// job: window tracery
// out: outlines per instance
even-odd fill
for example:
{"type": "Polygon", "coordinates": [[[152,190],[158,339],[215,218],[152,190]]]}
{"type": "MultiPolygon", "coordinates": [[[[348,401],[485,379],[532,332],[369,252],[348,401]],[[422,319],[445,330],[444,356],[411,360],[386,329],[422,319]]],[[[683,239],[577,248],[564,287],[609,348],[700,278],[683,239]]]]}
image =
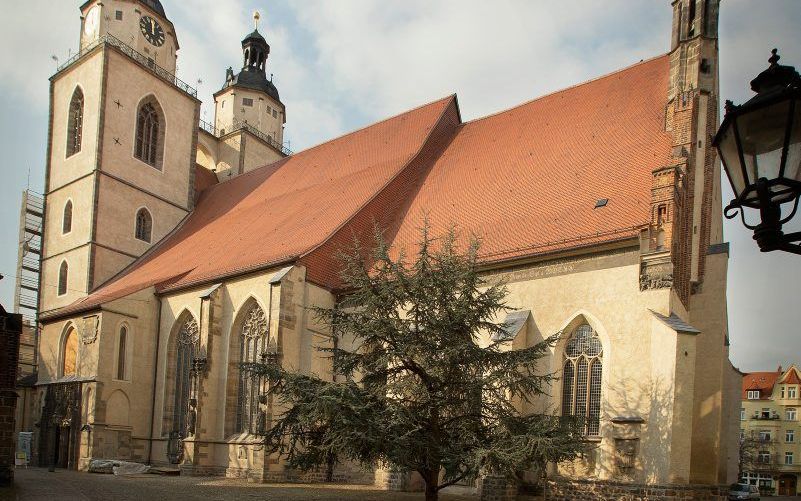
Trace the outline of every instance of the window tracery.
{"type": "MultiPolygon", "coordinates": [[[[270,349],[268,337],[268,328],[267,321],[264,311],[258,304],[254,304],[245,318],[240,333],[240,355],[239,359],[241,363],[254,363],[266,358],[265,355],[270,349]]],[[[241,433],[245,432],[254,433],[258,432],[259,404],[260,391],[263,384],[262,380],[256,380],[249,374],[239,371],[238,399],[237,403],[236,424],[237,431],[241,433]]]]}
{"type": "Polygon", "coordinates": [[[173,413],[173,431],[178,432],[182,437],[186,436],[187,415],[189,408],[189,402],[191,387],[191,376],[192,364],[199,349],[199,330],[198,325],[194,318],[190,318],[182,326],[177,335],[175,387],[173,413]]]}
{"type": "Polygon", "coordinates": [[[156,105],[152,102],[147,102],[140,107],[137,115],[135,157],[152,166],[160,169],[160,149],[163,142],[161,139],[163,133],[160,112],[156,105]]]}
{"type": "Polygon", "coordinates": [[[595,436],[599,435],[600,419],[601,387],[603,364],[603,349],[600,340],[594,330],[588,324],[583,324],[575,329],[565,348],[563,368],[562,415],[566,416],[570,415],[582,417],[585,421],[585,433],[589,436],[595,436]]]}

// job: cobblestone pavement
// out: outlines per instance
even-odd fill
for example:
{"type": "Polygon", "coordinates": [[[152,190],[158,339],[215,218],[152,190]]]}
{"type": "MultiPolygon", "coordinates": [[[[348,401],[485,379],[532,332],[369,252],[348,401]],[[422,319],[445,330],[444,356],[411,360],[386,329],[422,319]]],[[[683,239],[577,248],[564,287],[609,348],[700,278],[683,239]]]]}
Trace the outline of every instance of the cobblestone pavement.
{"type": "MultiPolygon", "coordinates": [[[[272,500],[279,501],[415,501],[424,499],[423,493],[393,493],[376,490],[370,486],[267,484],[249,484],[245,481],[212,477],[190,477],[149,475],[121,476],[93,474],[62,470],[51,473],[44,469],[32,468],[15,471],[15,486],[13,491],[0,489],[0,499],[24,501],[143,501],[172,499],[206,501],[272,500]]],[[[441,494],[440,501],[476,501],[476,497],[451,494],[441,494]]]]}

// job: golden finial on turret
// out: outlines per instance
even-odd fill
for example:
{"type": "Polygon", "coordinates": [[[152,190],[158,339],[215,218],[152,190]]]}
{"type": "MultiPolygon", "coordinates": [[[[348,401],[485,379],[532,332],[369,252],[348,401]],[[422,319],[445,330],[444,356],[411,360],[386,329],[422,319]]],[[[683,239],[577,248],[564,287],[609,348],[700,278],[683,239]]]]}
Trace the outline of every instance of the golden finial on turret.
{"type": "Polygon", "coordinates": [[[257,31],[259,27],[259,21],[260,23],[261,16],[258,10],[256,10],[257,11],[254,11],[253,16],[255,28],[257,31]]]}

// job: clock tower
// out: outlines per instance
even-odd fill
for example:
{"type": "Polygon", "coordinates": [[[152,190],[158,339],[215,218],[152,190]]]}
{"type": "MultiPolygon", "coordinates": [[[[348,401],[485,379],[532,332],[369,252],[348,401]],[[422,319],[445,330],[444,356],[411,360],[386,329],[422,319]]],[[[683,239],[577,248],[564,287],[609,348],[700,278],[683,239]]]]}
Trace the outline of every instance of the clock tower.
{"type": "Polygon", "coordinates": [[[43,244],[40,310],[45,312],[71,304],[116,275],[176,227],[194,207],[194,183],[200,102],[195,89],[175,77],[178,43],[175,30],[159,0],[90,0],[81,6],[79,53],[59,67],[51,79],[48,157],[45,189],[46,207],[43,244]]]}
{"type": "Polygon", "coordinates": [[[179,47],[173,24],[169,21],[160,0],[91,0],[82,6],[82,27],[80,43],[82,49],[96,42],[107,34],[114,37],[134,49],[157,65],[170,73],[175,73],[177,54],[179,47]]]}

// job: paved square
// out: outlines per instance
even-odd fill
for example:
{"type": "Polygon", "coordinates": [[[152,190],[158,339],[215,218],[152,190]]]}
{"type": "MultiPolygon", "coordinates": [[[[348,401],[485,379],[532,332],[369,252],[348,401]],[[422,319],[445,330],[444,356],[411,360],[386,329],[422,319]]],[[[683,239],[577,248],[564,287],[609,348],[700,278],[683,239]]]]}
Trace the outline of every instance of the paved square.
{"type": "MultiPolygon", "coordinates": [[[[51,473],[45,469],[31,468],[16,471],[15,487],[13,492],[0,489],[0,499],[24,501],[138,501],[168,499],[207,501],[232,501],[257,499],[283,501],[307,500],[320,501],[413,501],[425,499],[423,493],[393,493],[377,490],[371,486],[334,485],[258,484],[250,484],[242,480],[213,477],[198,477],[146,475],[124,476],[93,474],[62,470],[51,473]]],[[[443,501],[475,501],[477,497],[451,494],[442,494],[439,498],[443,501]]]]}

